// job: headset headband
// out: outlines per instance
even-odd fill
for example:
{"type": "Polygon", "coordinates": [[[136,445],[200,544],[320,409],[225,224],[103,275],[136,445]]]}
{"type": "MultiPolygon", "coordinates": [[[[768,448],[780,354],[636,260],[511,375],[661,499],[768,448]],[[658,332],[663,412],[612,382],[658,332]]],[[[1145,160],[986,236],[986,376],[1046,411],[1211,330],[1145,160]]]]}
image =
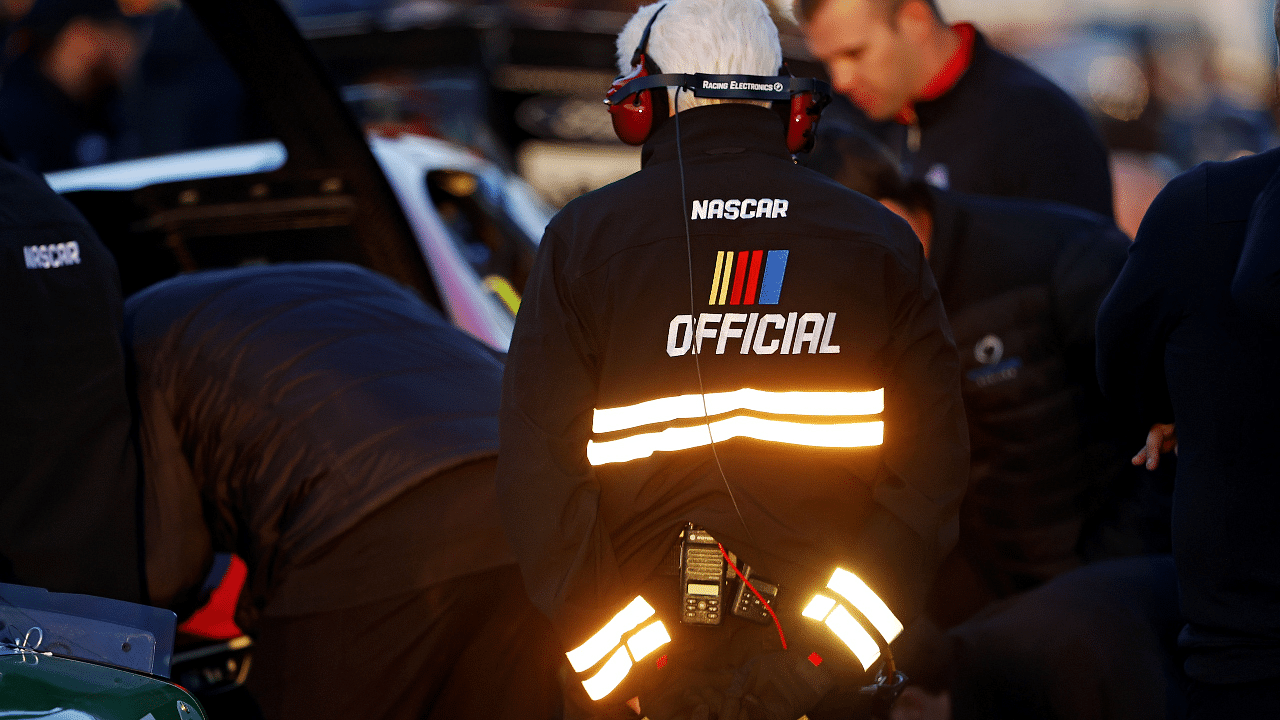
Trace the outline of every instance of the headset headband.
{"type": "Polygon", "coordinates": [[[631,69],[615,79],[605,98],[615,133],[623,142],[633,145],[643,144],[657,125],[665,120],[670,112],[666,88],[680,88],[700,98],[766,101],[781,115],[786,131],[786,146],[791,153],[807,151],[813,144],[814,132],[821,110],[830,100],[830,85],[818,79],[792,77],[784,63],[778,75],[766,76],[727,74],[665,74],[655,61],[647,55],[647,44],[657,17],[665,7],[665,3],[655,10],[645,26],[631,60],[631,69]]]}
{"type": "Polygon", "coordinates": [[[642,58],[647,52],[647,45],[651,30],[655,22],[657,17],[666,6],[664,2],[654,13],[646,25],[639,42],[632,56],[630,63],[633,67],[640,64],[642,58]]]}
{"type": "Polygon", "coordinates": [[[784,75],[772,76],[697,73],[693,74],[668,73],[641,77],[628,82],[605,99],[606,104],[617,104],[636,93],[660,87],[679,87],[691,91],[696,97],[726,99],[742,99],[772,101],[789,99],[794,94],[808,92],[830,95],[830,85],[824,81],[811,78],[798,78],[784,75]]]}

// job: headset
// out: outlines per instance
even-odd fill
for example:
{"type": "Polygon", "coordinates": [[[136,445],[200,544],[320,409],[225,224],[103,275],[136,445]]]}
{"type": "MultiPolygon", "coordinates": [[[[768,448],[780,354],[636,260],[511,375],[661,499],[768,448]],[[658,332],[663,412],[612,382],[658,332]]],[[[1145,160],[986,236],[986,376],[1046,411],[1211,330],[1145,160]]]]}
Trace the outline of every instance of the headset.
{"type": "Polygon", "coordinates": [[[777,76],[717,74],[664,74],[654,60],[647,55],[647,45],[653,25],[665,4],[652,15],[631,58],[632,69],[615,79],[605,98],[616,135],[627,144],[642,145],[656,126],[670,115],[669,100],[664,88],[675,87],[690,91],[697,97],[770,101],[785,123],[787,149],[793,154],[809,151],[813,146],[816,128],[822,110],[830,101],[830,85],[818,79],[792,77],[784,62],[777,76]]]}

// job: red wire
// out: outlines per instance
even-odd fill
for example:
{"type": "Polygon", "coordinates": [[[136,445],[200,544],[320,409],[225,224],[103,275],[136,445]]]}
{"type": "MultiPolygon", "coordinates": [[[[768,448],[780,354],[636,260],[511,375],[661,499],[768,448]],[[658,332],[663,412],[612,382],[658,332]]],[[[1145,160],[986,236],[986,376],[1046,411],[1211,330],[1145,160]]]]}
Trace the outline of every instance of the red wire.
{"type": "Polygon", "coordinates": [[[717,544],[726,561],[736,574],[740,578],[759,600],[772,618],[778,631],[782,647],[785,651],[787,648],[787,643],[780,622],[771,606],[732,561],[722,544],[718,543],[717,544]]]}

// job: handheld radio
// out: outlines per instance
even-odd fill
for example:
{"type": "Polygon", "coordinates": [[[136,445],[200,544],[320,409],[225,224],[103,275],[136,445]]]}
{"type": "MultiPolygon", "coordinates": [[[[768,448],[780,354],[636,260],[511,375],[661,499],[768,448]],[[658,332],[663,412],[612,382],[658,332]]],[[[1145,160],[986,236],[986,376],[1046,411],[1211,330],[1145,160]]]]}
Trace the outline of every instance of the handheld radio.
{"type": "Polygon", "coordinates": [[[704,530],[691,524],[686,525],[682,535],[680,549],[680,573],[683,611],[680,619],[685,624],[708,625],[719,625],[723,618],[723,603],[725,592],[726,563],[716,540],[704,530]]]}

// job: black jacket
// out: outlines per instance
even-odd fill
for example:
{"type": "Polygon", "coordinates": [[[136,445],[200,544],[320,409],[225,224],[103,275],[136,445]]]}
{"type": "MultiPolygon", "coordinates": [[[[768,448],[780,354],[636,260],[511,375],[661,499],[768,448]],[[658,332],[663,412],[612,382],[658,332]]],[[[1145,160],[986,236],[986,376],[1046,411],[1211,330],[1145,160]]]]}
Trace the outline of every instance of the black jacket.
{"type": "Polygon", "coordinates": [[[970,487],[962,514],[962,544],[967,555],[983,567],[997,595],[1025,589],[1079,563],[1076,545],[1093,496],[1130,474],[1126,456],[1105,413],[1094,370],[1096,312],[1125,261],[1129,242],[1106,218],[1065,205],[973,196],[939,191],[932,193],[934,226],[929,259],[957,342],[971,446],[970,487]]]}
{"type": "Polygon", "coordinates": [[[439,488],[440,517],[429,518],[435,553],[404,567],[381,587],[344,587],[342,578],[319,578],[333,590],[321,593],[300,569],[333,549],[330,542],[402,493],[468,461],[492,457],[496,452],[501,363],[481,344],[450,325],[406,289],[368,270],[341,264],[307,264],[214,271],[175,277],[132,296],[126,306],[128,341],[136,361],[147,491],[147,566],[154,604],[175,605],[200,584],[211,550],[235,551],[251,567],[240,619],[251,622],[255,614],[292,615],[339,609],[512,561],[496,520],[493,485],[439,488]]]}
{"type": "Polygon", "coordinates": [[[1113,218],[1112,193],[1106,147],[1084,110],[1060,88],[1024,63],[992,48],[980,33],[976,34],[971,65],[952,88],[937,99],[916,104],[920,147],[913,151],[909,143],[910,128],[895,124],[881,125],[882,138],[899,153],[906,174],[958,192],[1060,201],[1113,218]]]}
{"type": "Polygon", "coordinates": [[[1254,200],[1280,168],[1280,149],[1226,163],[1206,163],[1176,178],[1161,192],[1147,212],[1124,269],[1105,302],[1098,318],[1098,369],[1103,391],[1134,413],[1134,446],[1151,423],[1176,421],[1178,457],[1174,494],[1173,545],[1180,583],[1182,611],[1189,624],[1182,640],[1189,650],[1187,674],[1205,682],[1242,682],[1280,676],[1280,524],[1275,523],[1275,509],[1280,506],[1280,476],[1273,451],[1280,426],[1274,402],[1280,395],[1280,334],[1237,306],[1230,294],[1254,200]]]}
{"type": "Polygon", "coordinates": [[[0,160],[0,305],[6,316],[0,331],[0,510],[0,580],[38,586],[54,591],[90,594],[137,602],[144,600],[140,584],[136,456],[130,441],[131,419],[124,356],[120,341],[122,300],[116,262],[82,217],[39,179],[0,160]]]}
{"type": "MultiPolygon", "coordinates": [[[[642,171],[569,203],[549,224],[519,313],[504,382],[498,485],[504,521],[534,602],[554,620],[568,649],[580,645],[662,571],[684,521],[700,524],[789,596],[782,621],[787,633],[800,632],[803,593],[825,584],[836,564],[859,573],[899,616],[909,616],[921,598],[939,550],[945,550],[966,475],[967,447],[954,347],[922,249],[906,225],[876,204],[791,161],[775,114],[763,108],[737,104],[692,109],[664,123],[645,145],[642,171]],[[825,418],[804,414],[810,407],[749,411],[719,404],[723,394],[745,388],[769,392],[883,392],[883,408],[825,418]],[[838,449],[814,447],[823,424],[883,422],[883,446],[838,449]],[[806,423],[793,443],[760,441],[756,420],[729,420],[714,448],[708,446],[700,389],[713,421],[739,418],[806,423]],[[593,465],[628,438],[642,446],[664,430],[686,448],[593,465]],[[664,415],[641,417],[597,412],[667,398],[679,407],[664,415]]],[[[675,603],[655,608],[673,634],[680,631],[675,603]]]]}

